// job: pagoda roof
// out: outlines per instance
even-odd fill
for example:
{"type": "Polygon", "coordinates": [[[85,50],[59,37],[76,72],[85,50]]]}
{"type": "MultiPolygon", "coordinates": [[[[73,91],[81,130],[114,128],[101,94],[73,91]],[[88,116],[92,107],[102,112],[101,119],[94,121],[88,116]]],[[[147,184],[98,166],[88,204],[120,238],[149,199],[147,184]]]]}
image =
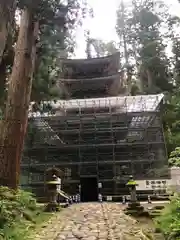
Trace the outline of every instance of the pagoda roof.
{"type": "Polygon", "coordinates": [[[118,62],[119,64],[120,53],[118,52],[115,53],[111,55],[108,55],[104,57],[94,58],[77,59],[70,59],[60,58],[60,60],[63,64],[68,65],[77,65],[81,64],[85,65],[94,64],[102,64],[110,62],[118,62]]]}
{"type": "Polygon", "coordinates": [[[105,82],[113,80],[111,81],[113,81],[120,77],[120,73],[116,73],[118,74],[115,74],[111,76],[99,77],[91,78],[75,79],[60,79],[60,82],[64,82],[63,83],[68,85],[69,84],[79,83],[84,84],[84,83],[86,84],[87,83],[94,82],[98,83],[96,82],[105,82]]]}
{"type": "Polygon", "coordinates": [[[99,58],[83,59],[61,59],[62,70],[61,77],[67,79],[77,79],[82,78],[80,79],[88,78],[101,77],[110,76],[117,73],[119,69],[119,62],[120,56],[119,52],[115,53],[115,54],[104,57],[99,58]]]}
{"type": "Polygon", "coordinates": [[[63,88],[63,89],[66,88],[66,91],[72,94],[78,91],[82,91],[81,92],[89,90],[103,90],[103,89],[108,92],[115,83],[118,83],[115,85],[119,86],[121,83],[121,74],[119,73],[111,76],[95,78],[83,79],[60,79],[59,85],[64,87],[63,88]]]}

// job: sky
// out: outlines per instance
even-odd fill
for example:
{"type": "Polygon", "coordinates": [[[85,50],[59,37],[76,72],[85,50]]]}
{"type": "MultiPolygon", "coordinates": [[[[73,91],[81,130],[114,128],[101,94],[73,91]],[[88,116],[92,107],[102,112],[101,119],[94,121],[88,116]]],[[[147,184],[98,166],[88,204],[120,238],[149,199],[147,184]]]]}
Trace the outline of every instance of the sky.
{"type": "MultiPolygon", "coordinates": [[[[88,4],[93,8],[94,14],[94,18],[88,18],[84,20],[83,25],[81,28],[77,29],[76,37],[77,41],[77,47],[75,52],[76,58],[84,58],[86,57],[85,53],[85,49],[86,45],[84,35],[84,30],[89,30],[90,32],[91,37],[94,38],[101,39],[106,42],[113,40],[114,41],[118,41],[118,40],[115,29],[116,19],[116,11],[119,5],[121,0],[88,0],[88,4]]],[[[164,0],[164,1],[169,7],[171,13],[175,15],[179,15],[180,17],[180,2],[179,4],[177,0],[164,0]]],[[[124,3],[128,3],[130,1],[128,0],[124,0],[124,3]]]]}

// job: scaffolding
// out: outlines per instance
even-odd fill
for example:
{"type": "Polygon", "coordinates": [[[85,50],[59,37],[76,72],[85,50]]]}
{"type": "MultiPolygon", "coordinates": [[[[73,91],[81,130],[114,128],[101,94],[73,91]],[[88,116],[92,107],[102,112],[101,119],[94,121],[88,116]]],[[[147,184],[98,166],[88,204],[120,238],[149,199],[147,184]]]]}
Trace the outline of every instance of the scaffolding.
{"type": "Polygon", "coordinates": [[[160,111],[163,98],[163,94],[151,95],[120,97],[104,99],[97,99],[62,101],[58,101],[52,107],[57,110],[55,114],[38,112],[29,114],[31,130],[28,135],[28,147],[24,153],[24,160],[22,164],[22,168],[31,175],[28,180],[28,184],[38,183],[37,178],[42,183],[44,170],[51,166],[56,166],[68,173],[65,180],[65,186],[69,187],[71,184],[71,190],[66,188],[66,191],[76,191],[79,181],[81,175],[98,176],[99,181],[103,182],[103,194],[120,194],[122,191],[122,184],[127,181],[128,176],[132,174],[137,179],[151,179],[168,178],[167,168],[163,173],[159,170],[167,164],[167,159],[161,120],[160,111]]]}
{"type": "Polygon", "coordinates": [[[37,111],[33,111],[33,102],[30,107],[28,132],[22,165],[22,184],[25,186],[30,186],[37,195],[43,192],[44,171],[49,167],[55,166],[60,168],[65,174],[63,181],[64,191],[73,194],[77,191],[80,181],[80,177],[85,176],[96,176],[103,186],[102,193],[104,196],[113,195],[121,195],[126,191],[125,186],[129,175],[133,175],[136,180],[161,179],[167,179],[169,176],[167,165],[167,157],[161,118],[161,112],[164,96],[162,93],[155,95],[121,96],[112,97],[62,100],[54,102],[44,102],[40,108],[45,104],[51,104],[51,112],[37,111]]]}

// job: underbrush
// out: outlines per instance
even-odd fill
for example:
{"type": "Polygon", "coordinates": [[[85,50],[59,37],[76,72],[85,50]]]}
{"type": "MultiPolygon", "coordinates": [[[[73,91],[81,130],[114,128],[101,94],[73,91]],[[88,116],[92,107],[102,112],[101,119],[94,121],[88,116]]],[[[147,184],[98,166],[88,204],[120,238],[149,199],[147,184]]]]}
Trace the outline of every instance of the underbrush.
{"type": "Polygon", "coordinates": [[[166,240],[179,240],[180,238],[180,196],[178,195],[174,195],[176,196],[172,197],[170,202],[162,211],[160,217],[156,218],[156,222],[157,226],[161,231],[164,235],[166,240]]]}
{"type": "Polygon", "coordinates": [[[14,191],[6,187],[0,187],[0,240],[19,240],[28,239],[28,235],[30,235],[33,230],[39,226],[39,224],[45,221],[50,217],[51,213],[45,213],[43,207],[38,206],[35,199],[31,193],[21,190],[14,191]]]}

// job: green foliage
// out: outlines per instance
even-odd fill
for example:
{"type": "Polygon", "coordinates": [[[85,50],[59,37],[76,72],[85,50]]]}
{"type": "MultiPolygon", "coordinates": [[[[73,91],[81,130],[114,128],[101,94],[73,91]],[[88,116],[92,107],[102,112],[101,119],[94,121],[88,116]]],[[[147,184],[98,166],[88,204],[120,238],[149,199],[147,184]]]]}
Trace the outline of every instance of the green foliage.
{"type": "Polygon", "coordinates": [[[180,197],[177,195],[173,197],[172,198],[169,204],[162,210],[161,215],[161,216],[156,219],[157,226],[159,227],[164,234],[167,240],[176,240],[180,239],[180,197]]]}
{"type": "Polygon", "coordinates": [[[165,106],[165,113],[163,118],[164,124],[165,134],[167,145],[167,149],[169,154],[173,151],[174,151],[175,148],[180,146],[180,130],[179,132],[180,126],[180,101],[179,88],[177,88],[175,92],[174,90],[172,93],[172,96],[167,98],[168,102],[165,106]]]}
{"type": "Polygon", "coordinates": [[[42,4],[43,9],[44,13],[44,17],[41,16],[40,27],[40,33],[38,46],[37,51],[37,58],[33,84],[32,89],[31,100],[38,102],[44,100],[56,99],[61,97],[61,91],[58,86],[58,81],[60,76],[61,70],[60,61],[57,60],[60,58],[65,58],[69,55],[73,53],[75,45],[74,36],[74,31],[76,27],[85,16],[88,11],[88,9],[85,2],[80,0],[70,1],[65,5],[61,4],[56,0],[51,1],[43,1],[47,5],[42,4]]]}
{"type": "Polygon", "coordinates": [[[170,153],[170,155],[169,162],[171,166],[175,166],[180,167],[180,147],[176,147],[175,150],[170,153]]]}
{"type": "Polygon", "coordinates": [[[175,148],[180,146],[180,99],[180,90],[179,86],[180,82],[180,41],[176,31],[180,25],[180,17],[170,15],[166,5],[160,1],[148,0],[133,0],[131,6],[121,3],[117,11],[117,18],[116,29],[119,40],[120,49],[123,61],[126,63],[122,65],[131,80],[131,94],[136,95],[141,93],[146,94],[152,94],[162,92],[164,92],[167,98],[167,102],[164,106],[165,113],[163,117],[163,123],[165,131],[165,136],[167,144],[167,150],[169,155],[175,148]],[[171,56],[166,52],[167,46],[170,42],[172,43],[171,56]],[[132,79],[135,79],[136,84],[132,84],[132,79]],[[128,72],[128,67],[132,69],[131,73],[128,72]],[[164,30],[161,31],[162,26],[164,30]]]}
{"type": "Polygon", "coordinates": [[[33,197],[32,193],[23,191],[19,189],[17,191],[10,189],[6,187],[0,187],[0,238],[10,240],[14,240],[27,239],[27,235],[26,235],[29,231],[28,229],[33,227],[36,223],[37,219],[41,216],[43,216],[43,212],[41,208],[37,206],[36,201],[37,200],[33,197]]]}
{"type": "Polygon", "coordinates": [[[31,193],[25,192],[21,190],[16,191],[8,189],[9,188],[4,187],[0,187],[0,229],[3,229],[6,225],[10,226],[14,224],[17,220],[19,221],[24,218],[28,218],[26,219],[32,221],[31,215],[29,213],[36,210],[36,202],[31,193]]]}
{"type": "Polygon", "coordinates": [[[117,22],[116,29],[118,36],[120,40],[120,45],[122,50],[122,55],[125,59],[125,64],[132,68],[131,73],[134,76],[138,73],[136,77],[140,78],[141,83],[141,87],[144,93],[149,94],[172,90],[172,85],[169,81],[168,75],[169,69],[169,62],[165,52],[166,45],[164,43],[164,39],[165,37],[160,31],[161,26],[166,24],[168,18],[167,14],[163,14],[167,11],[166,6],[161,3],[152,0],[144,1],[134,0],[131,7],[121,4],[117,12],[117,22]],[[164,12],[160,9],[163,8],[164,12]]]}
{"type": "MultiPolygon", "coordinates": [[[[32,9],[33,13],[34,21],[39,20],[39,36],[37,44],[37,55],[32,89],[31,100],[38,102],[44,100],[55,99],[61,97],[61,90],[57,86],[58,79],[61,71],[61,67],[58,58],[62,57],[65,58],[68,56],[73,54],[75,45],[75,29],[81,24],[83,19],[87,14],[91,14],[91,10],[88,6],[86,0],[70,0],[66,1],[56,0],[44,0],[40,1],[24,0],[17,0],[17,10],[21,10],[25,7],[32,9]]],[[[4,104],[6,94],[6,83],[12,68],[14,56],[14,47],[16,43],[19,27],[14,24],[12,33],[8,40],[2,63],[0,66],[0,107],[4,104]]]]}
{"type": "Polygon", "coordinates": [[[115,41],[105,42],[100,39],[95,39],[90,37],[90,33],[91,32],[87,31],[86,36],[86,50],[87,58],[91,58],[92,57],[91,48],[92,47],[94,48],[96,55],[95,53],[95,57],[103,57],[117,52],[118,51],[117,48],[115,41]]]}

